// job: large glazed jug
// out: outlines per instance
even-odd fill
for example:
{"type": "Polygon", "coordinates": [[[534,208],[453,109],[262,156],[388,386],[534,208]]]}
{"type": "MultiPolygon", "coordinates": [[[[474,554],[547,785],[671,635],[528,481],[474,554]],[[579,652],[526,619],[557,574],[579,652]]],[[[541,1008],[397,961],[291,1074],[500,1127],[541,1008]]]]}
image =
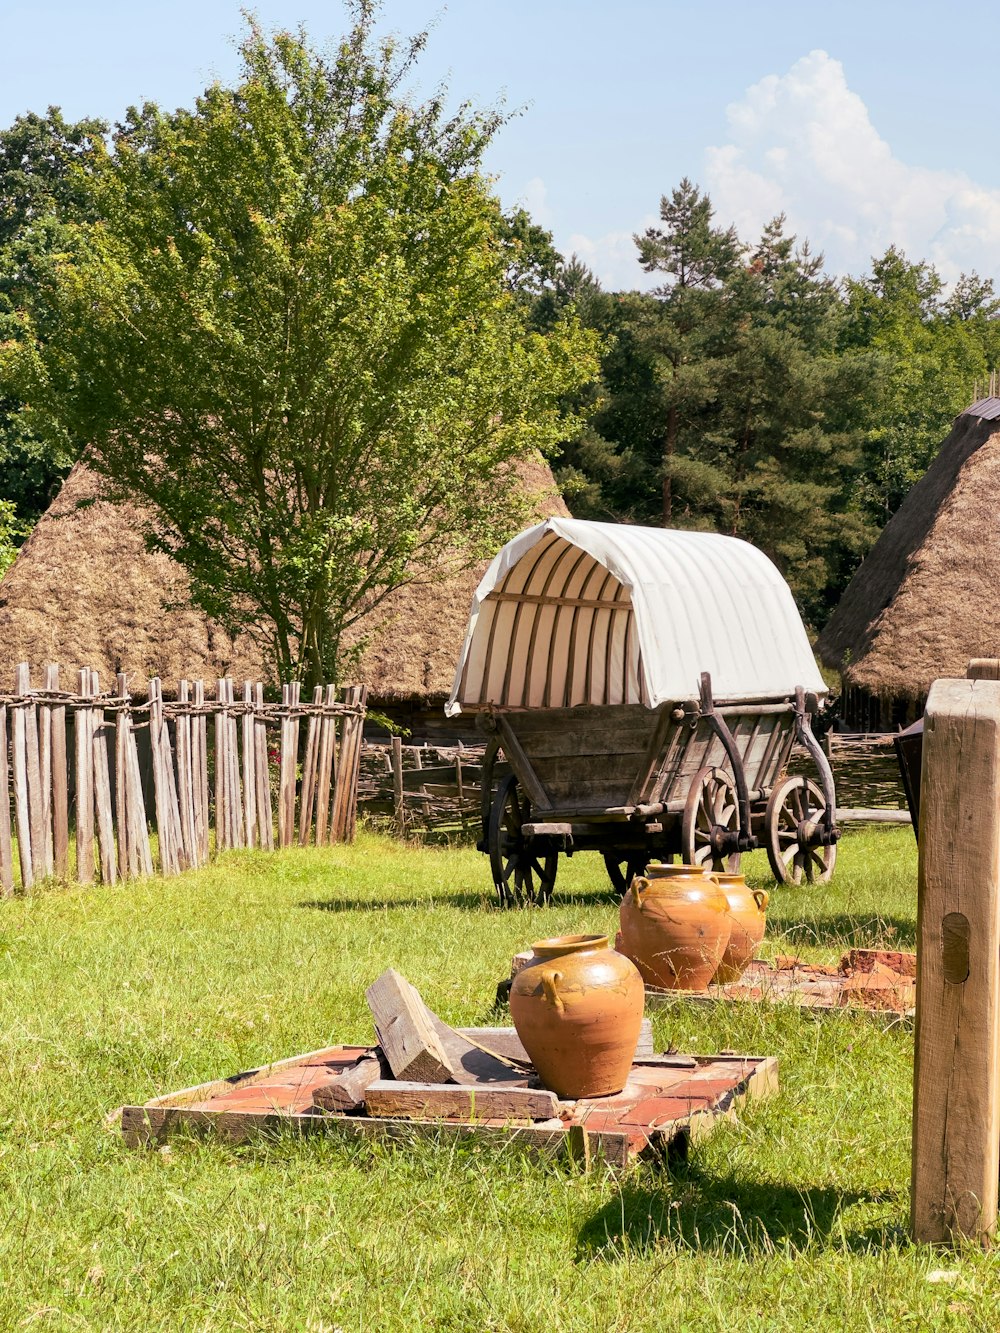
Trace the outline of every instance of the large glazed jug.
{"type": "Polygon", "coordinates": [[[532,945],[532,961],[514,976],[510,994],[510,1009],[515,1028],[544,1086],[566,1099],[618,1093],[625,1085],[637,1047],[644,1009],[644,987],[638,970],[627,958],[609,948],[606,935],[575,935],[541,940],[532,945]]]}
{"type": "Polygon", "coordinates": [[[645,876],[634,879],[620,907],[622,951],[635,962],[646,984],[662,989],[704,990],[717,970],[730,936],[731,922],[726,899],[718,884],[698,865],[650,865],[645,876]]]}
{"type": "Polygon", "coordinates": [[[769,895],[762,889],[750,889],[742,874],[716,873],[712,875],[727,899],[731,928],[730,937],[714,980],[718,985],[738,980],[752,959],[764,936],[769,895]]]}

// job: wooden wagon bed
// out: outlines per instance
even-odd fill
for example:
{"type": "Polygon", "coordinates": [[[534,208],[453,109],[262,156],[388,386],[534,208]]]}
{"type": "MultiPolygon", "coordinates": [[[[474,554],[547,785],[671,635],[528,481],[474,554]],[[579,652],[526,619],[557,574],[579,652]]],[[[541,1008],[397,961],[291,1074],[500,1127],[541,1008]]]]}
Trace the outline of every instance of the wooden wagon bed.
{"type": "MultiPolygon", "coordinates": [[[[316,1104],[317,1090],[374,1052],[374,1047],[334,1046],[153,1099],[145,1104],[121,1107],[121,1128],[126,1143],[133,1147],[159,1146],[179,1127],[197,1128],[231,1142],[277,1132],[320,1133],[347,1139],[465,1138],[502,1148],[514,1146],[544,1158],[570,1157],[588,1168],[594,1161],[619,1170],[639,1158],[668,1162],[683,1159],[691,1139],[704,1135],[722,1117],[733,1116],[735,1106],[746,1097],[769,1095],[777,1089],[777,1062],[774,1058],[724,1054],[712,1056],[652,1055],[637,1057],[624,1090],[617,1096],[564,1101],[542,1091],[538,1100],[548,1100],[542,1120],[523,1115],[431,1114],[431,1108],[468,1097],[469,1089],[450,1084],[425,1084],[411,1114],[372,1114],[371,1106],[356,1114],[329,1112],[316,1104]]],[[[513,1029],[464,1029],[466,1035],[488,1032],[491,1047],[518,1043],[513,1029]]],[[[384,1107],[394,1109],[413,1085],[399,1084],[396,1099],[386,1098],[384,1107]]]]}

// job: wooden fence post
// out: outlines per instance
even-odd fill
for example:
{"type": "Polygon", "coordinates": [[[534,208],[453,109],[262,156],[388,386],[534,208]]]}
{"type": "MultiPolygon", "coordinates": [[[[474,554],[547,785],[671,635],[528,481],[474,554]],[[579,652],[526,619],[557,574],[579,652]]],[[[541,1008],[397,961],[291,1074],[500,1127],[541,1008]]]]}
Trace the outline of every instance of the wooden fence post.
{"type": "Polygon", "coordinates": [[[274,845],[273,812],[270,781],[270,758],[268,749],[267,728],[264,712],[263,685],[256,682],[254,689],[254,738],[256,753],[257,790],[256,803],[260,844],[263,849],[272,850],[274,845]]]}
{"type": "MultiPolygon", "coordinates": [[[[283,848],[292,845],[295,828],[296,773],[298,754],[299,720],[296,713],[282,717],[278,816],[279,836],[279,846],[283,848]]],[[[298,709],[301,687],[299,681],[282,686],[282,703],[284,709],[298,709]]]]}
{"type": "Polygon", "coordinates": [[[331,710],[336,701],[336,686],[329,684],[325,688],[324,709],[320,732],[316,803],[316,846],[325,845],[328,841],[332,776],[336,754],[336,717],[331,710]]]}
{"type": "Polygon", "coordinates": [[[312,703],[317,712],[310,715],[308,721],[306,745],[303,764],[300,803],[299,826],[299,845],[304,846],[309,844],[313,818],[313,809],[317,792],[318,766],[321,719],[320,712],[323,702],[324,691],[322,686],[314,687],[312,703]]]}
{"type": "MultiPolygon", "coordinates": [[[[105,714],[102,707],[93,711],[92,742],[94,792],[97,824],[99,860],[102,882],[113,885],[117,880],[110,776],[107,744],[105,714]]],[[[91,693],[96,697],[100,694],[99,676],[95,670],[90,670],[91,693]]]]}
{"type": "MultiPolygon", "coordinates": [[[[76,837],[77,881],[83,884],[92,883],[95,877],[94,834],[93,741],[92,710],[80,702],[74,711],[74,738],[76,789],[76,837]]],[[[89,669],[85,668],[78,671],[78,694],[81,701],[88,698],[92,694],[89,669]]]]}
{"type": "MultiPolygon", "coordinates": [[[[68,878],[69,868],[68,846],[69,842],[68,771],[66,717],[66,705],[57,703],[51,709],[52,818],[53,832],[53,874],[62,879],[68,878]]],[[[60,671],[57,665],[52,664],[46,668],[46,689],[55,692],[59,691],[60,671]]]]}
{"type": "Polygon", "coordinates": [[[0,704],[0,896],[6,897],[12,894],[14,890],[13,859],[10,813],[9,758],[8,753],[7,708],[6,704],[0,704]]]}
{"type": "Polygon", "coordinates": [[[242,744],[243,778],[243,791],[245,822],[246,846],[251,849],[255,846],[257,830],[256,802],[257,798],[257,747],[255,735],[255,723],[253,711],[253,684],[246,680],[243,689],[242,744]]]}
{"type": "Polygon", "coordinates": [[[227,796],[228,802],[227,819],[230,831],[231,847],[240,848],[244,846],[244,821],[240,779],[239,728],[231,710],[235,700],[233,680],[227,677],[225,681],[225,695],[226,709],[224,717],[227,736],[226,754],[228,767],[227,776],[227,796]]]}
{"type": "Polygon", "coordinates": [[[331,826],[331,842],[350,842],[354,838],[357,798],[357,786],[364,721],[364,711],[367,695],[367,686],[354,686],[344,690],[344,704],[360,711],[343,715],[339,758],[337,766],[331,826]]]}
{"type": "Polygon", "coordinates": [[[996,1230],[1000,1165],[1000,681],[981,679],[935,681],[929,694],[925,714],[920,803],[917,943],[918,970],[913,1111],[911,1229],[917,1242],[941,1242],[968,1236],[988,1243],[996,1230]]]}
{"type": "Polygon", "coordinates": [[[196,713],[192,720],[192,767],[195,783],[195,828],[200,864],[206,864],[209,858],[210,821],[207,746],[207,716],[204,711],[205,701],[203,680],[196,680],[193,689],[193,702],[196,713]]]}

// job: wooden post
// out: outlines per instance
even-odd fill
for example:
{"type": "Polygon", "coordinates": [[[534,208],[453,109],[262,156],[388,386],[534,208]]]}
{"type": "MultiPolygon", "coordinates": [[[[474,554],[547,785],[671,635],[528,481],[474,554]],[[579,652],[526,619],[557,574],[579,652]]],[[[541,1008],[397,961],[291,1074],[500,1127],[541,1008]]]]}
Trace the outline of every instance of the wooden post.
{"type": "MultiPolygon", "coordinates": [[[[40,704],[38,712],[39,720],[39,762],[40,772],[42,840],[41,853],[43,866],[42,873],[47,877],[52,877],[54,869],[52,806],[52,704],[47,701],[40,704]]],[[[53,672],[57,672],[57,668],[48,665],[45,670],[44,689],[48,693],[53,672]]]]}
{"type": "Polygon", "coordinates": [[[268,751],[267,729],[264,711],[263,684],[256,683],[254,689],[255,716],[254,721],[254,736],[256,751],[257,794],[256,799],[260,844],[263,849],[272,850],[274,845],[273,813],[270,782],[270,757],[268,751]]]}
{"type": "MultiPolygon", "coordinates": [[[[94,842],[93,744],[92,740],[91,709],[81,703],[77,706],[74,716],[74,741],[76,784],[76,839],[77,881],[84,884],[93,883],[95,869],[94,842]]],[[[81,699],[89,698],[91,691],[89,669],[84,668],[78,672],[78,694],[81,699]]]]}
{"type": "MultiPolygon", "coordinates": [[[[117,880],[111,791],[104,709],[96,709],[93,714],[92,739],[94,791],[97,825],[99,861],[102,882],[113,885],[117,880]]],[[[91,670],[90,675],[91,693],[96,697],[101,693],[97,671],[91,670]]]]}
{"type": "Polygon", "coordinates": [[[360,712],[346,714],[343,719],[340,752],[336,775],[331,832],[331,842],[348,842],[353,841],[357,799],[357,782],[364,722],[364,709],[367,697],[367,686],[353,686],[344,691],[344,701],[347,706],[360,708],[360,712]]]}
{"type": "Polygon", "coordinates": [[[313,808],[317,791],[319,733],[324,690],[322,686],[315,686],[313,693],[312,705],[317,711],[309,716],[300,798],[299,831],[299,844],[305,847],[309,843],[313,817],[313,808]]]}
{"type": "Polygon", "coordinates": [[[207,716],[204,712],[205,701],[203,680],[194,681],[193,704],[197,711],[192,720],[192,766],[195,783],[195,823],[196,839],[199,850],[199,864],[206,864],[209,858],[209,838],[210,824],[207,752],[207,716]]]}
{"type": "Polygon", "coordinates": [[[996,1229],[1000,1164],[1000,681],[981,679],[935,681],[928,696],[923,744],[919,844],[917,951],[918,980],[916,1013],[911,1202],[911,1226],[915,1241],[936,1243],[969,1236],[988,1243],[996,1229]]]}
{"type": "MultiPolygon", "coordinates": [[[[69,871],[68,845],[69,841],[68,777],[66,714],[65,704],[55,704],[51,710],[52,813],[53,835],[53,864],[54,874],[61,879],[67,879],[69,871]]],[[[46,671],[46,688],[52,691],[59,691],[59,667],[51,664],[46,671]]]]}
{"type": "Polygon", "coordinates": [[[228,824],[228,731],[224,714],[226,695],[226,683],[224,679],[217,679],[217,710],[214,716],[215,804],[216,852],[228,849],[232,845],[228,824]]]}
{"type": "Polygon", "coordinates": [[[316,846],[325,845],[328,840],[331,786],[336,747],[336,717],[331,710],[336,701],[336,686],[329,684],[325,688],[324,707],[326,711],[322,719],[320,734],[316,801],[316,846]]]}
{"type": "MultiPolygon", "coordinates": [[[[151,875],[153,870],[147,814],[145,804],[133,718],[130,710],[124,708],[119,716],[124,739],[125,767],[126,838],[129,870],[130,875],[151,875]]],[[[119,692],[123,699],[128,700],[127,680],[123,673],[118,676],[119,692]]]]}
{"type": "Polygon", "coordinates": [[[257,750],[253,711],[253,684],[246,680],[243,688],[242,745],[243,781],[246,845],[249,849],[255,847],[257,828],[256,802],[257,796],[257,750]]]}
{"type": "Polygon", "coordinates": [[[127,710],[128,697],[127,676],[120,671],[116,676],[116,699],[120,703],[115,715],[115,820],[117,836],[118,870],[119,878],[123,881],[137,876],[138,872],[136,851],[129,829],[127,792],[128,782],[128,758],[127,733],[129,716],[127,710]]]}
{"type": "Polygon", "coordinates": [[[391,740],[392,756],[393,795],[394,819],[398,836],[403,837],[405,833],[405,817],[402,754],[402,742],[400,736],[394,735],[391,740]]]}
{"type": "Polygon", "coordinates": [[[244,821],[240,782],[239,741],[239,728],[231,710],[235,700],[233,680],[227,677],[225,681],[226,697],[225,723],[227,732],[227,794],[228,800],[227,819],[230,832],[231,845],[237,849],[244,846],[244,821]]]}
{"type": "Polygon", "coordinates": [[[192,720],[190,712],[190,681],[183,679],[178,683],[178,707],[175,726],[178,794],[181,841],[187,864],[193,867],[199,863],[195,829],[195,781],[192,752],[192,720]]]}
{"type": "MultiPolygon", "coordinates": [[[[292,845],[295,827],[295,804],[299,725],[298,718],[295,714],[282,718],[278,820],[279,846],[283,848],[292,845]]],[[[301,683],[293,682],[282,687],[282,704],[285,709],[298,707],[301,683]]]]}
{"type": "Polygon", "coordinates": [[[15,693],[31,700],[19,706],[20,723],[24,739],[25,765],[28,793],[28,809],[30,828],[30,848],[33,879],[44,878],[46,873],[45,838],[43,820],[43,801],[39,747],[37,704],[29,697],[33,695],[30,679],[30,669],[28,663],[21,663],[17,668],[15,693]]]}
{"type": "Polygon", "coordinates": [[[7,736],[7,704],[0,704],[0,894],[5,897],[11,895],[14,890],[13,857],[10,810],[9,767],[7,736]]]}

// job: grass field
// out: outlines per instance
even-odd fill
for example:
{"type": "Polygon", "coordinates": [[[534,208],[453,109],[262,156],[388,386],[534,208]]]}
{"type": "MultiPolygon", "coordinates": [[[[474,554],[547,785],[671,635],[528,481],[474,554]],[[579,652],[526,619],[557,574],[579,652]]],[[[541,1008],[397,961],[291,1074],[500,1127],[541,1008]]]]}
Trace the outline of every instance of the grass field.
{"type": "MultiPolygon", "coordinates": [[[[688,1168],[671,1178],[640,1167],[619,1178],[535,1165],[515,1153],[426,1145],[407,1150],[283,1139],[241,1148],[181,1137],[160,1153],[127,1151],[105,1117],[113,1107],[337,1040],[371,1039],[363,988],[387,965],[404,971],[443,1018],[456,1023],[490,1022],[495,986],[514,952],[542,934],[614,928],[616,914],[598,858],[582,856],[561,866],[555,907],[499,913],[493,909],[485,860],[471,850],[419,850],[363,833],[354,847],[266,856],[232,854],[208,870],[122,889],[52,890],[0,904],[0,1328],[190,1330],[535,1330],[994,1329],[1000,1281],[994,1261],[974,1249],[948,1255],[912,1246],[906,1236],[912,1035],[842,1013],[814,1020],[791,1010],[674,1008],[655,1017],[657,1042],[699,1052],[725,1048],[779,1055],[782,1091],[694,1149],[688,1168]]],[[[850,943],[913,947],[916,851],[909,829],[846,837],[834,886],[775,890],[766,949],[832,961],[850,943]]],[[[766,862],[754,855],[750,877],[766,884],[766,862]]]]}

